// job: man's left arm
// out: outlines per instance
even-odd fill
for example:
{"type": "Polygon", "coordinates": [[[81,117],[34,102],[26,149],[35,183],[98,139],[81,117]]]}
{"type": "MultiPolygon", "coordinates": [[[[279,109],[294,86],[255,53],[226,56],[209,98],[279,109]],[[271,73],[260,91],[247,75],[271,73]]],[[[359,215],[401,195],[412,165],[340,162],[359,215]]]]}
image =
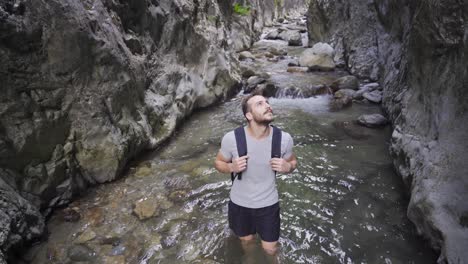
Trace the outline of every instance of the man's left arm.
{"type": "Polygon", "coordinates": [[[297,165],[297,160],[295,155],[292,151],[293,146],[293,142],[292,137],[288,134],[286,133],[288,137],[288,142],[286,146],[285,154],[284,156],[288,158],[272,158],[270,162],[271,165],[273,170],[277,172],[284,173],[289,173],[295,170],[297,165]]]}
{"type": "Polygon", "coordinates": [[[272,158],[270,162],[271,165],[273,170],[280,173],[290,173],[296,169],[297,164],[297,160],[295,154],[292,154],[288,159],[278,158],[272,158]]]}

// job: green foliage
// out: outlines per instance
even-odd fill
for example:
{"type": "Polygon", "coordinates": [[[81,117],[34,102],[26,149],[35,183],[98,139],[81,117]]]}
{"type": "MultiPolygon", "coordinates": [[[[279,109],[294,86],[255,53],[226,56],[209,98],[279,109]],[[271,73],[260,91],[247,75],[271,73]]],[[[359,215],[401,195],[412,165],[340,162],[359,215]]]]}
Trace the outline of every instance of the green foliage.
{"type": "Polygon", "coordinates": [[[250,7],[248,6],[244,6],[238,3],[236,3],[233,5],[234,11],[235,13],[241,15],[248,15],[250,12],[250,7]]]}

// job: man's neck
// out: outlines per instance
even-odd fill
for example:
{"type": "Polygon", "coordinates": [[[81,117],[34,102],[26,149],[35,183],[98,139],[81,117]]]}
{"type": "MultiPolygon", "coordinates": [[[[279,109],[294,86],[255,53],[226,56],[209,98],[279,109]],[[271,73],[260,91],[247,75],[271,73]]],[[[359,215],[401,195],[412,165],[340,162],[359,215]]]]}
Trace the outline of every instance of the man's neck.
{"type": "Polygon", "coordinates": [[[247,129],[249,135],[256,139],[261,139],[266,137],[269,136],[270,132],[270,128],[269,124],[259,124],[252,121],[248,124],[247,129]]]}

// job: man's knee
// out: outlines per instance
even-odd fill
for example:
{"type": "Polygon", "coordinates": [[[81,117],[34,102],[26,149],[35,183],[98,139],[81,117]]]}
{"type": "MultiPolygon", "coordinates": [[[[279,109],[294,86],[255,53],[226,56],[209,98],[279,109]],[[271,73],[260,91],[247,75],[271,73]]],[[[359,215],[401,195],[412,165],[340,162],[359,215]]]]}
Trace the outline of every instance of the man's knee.
{"type": "Polygon", "coordinates": [[[255,239],[255,235],[246,235],[248,236],[239,237],[240,240],[244,242],[254,241],[253,240],[255,239]]]}
{"type": "Polygon", "coordinates": [[[277,242],[268,242],[262,241],[262,247],[267,254],[270,255],[275,255],[278,251],[278,247],[277,242]]]}

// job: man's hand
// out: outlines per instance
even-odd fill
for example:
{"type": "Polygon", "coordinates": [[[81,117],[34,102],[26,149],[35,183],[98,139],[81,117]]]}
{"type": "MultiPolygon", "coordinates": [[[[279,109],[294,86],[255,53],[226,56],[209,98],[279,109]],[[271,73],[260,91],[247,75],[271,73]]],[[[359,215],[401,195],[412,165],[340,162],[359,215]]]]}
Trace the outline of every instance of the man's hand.
{"type": "Polygon", "coordinates": [[[231,172],[236,173],[237,173],[241,172],[245,170],[247,166],[247,162],[248,156],[241,156],[243,157],[235,158],[233,159],[231,165],[230,163],[230,168],[231,172]]]}
{"type": "Polygon", "coordinates": [[[273,158],[270,160],[270,164],[273,170],[280,173],[288,173],[293,171],[294,169],[294,168],[293,164],[284,159],[280,158],[273,158]]]}

